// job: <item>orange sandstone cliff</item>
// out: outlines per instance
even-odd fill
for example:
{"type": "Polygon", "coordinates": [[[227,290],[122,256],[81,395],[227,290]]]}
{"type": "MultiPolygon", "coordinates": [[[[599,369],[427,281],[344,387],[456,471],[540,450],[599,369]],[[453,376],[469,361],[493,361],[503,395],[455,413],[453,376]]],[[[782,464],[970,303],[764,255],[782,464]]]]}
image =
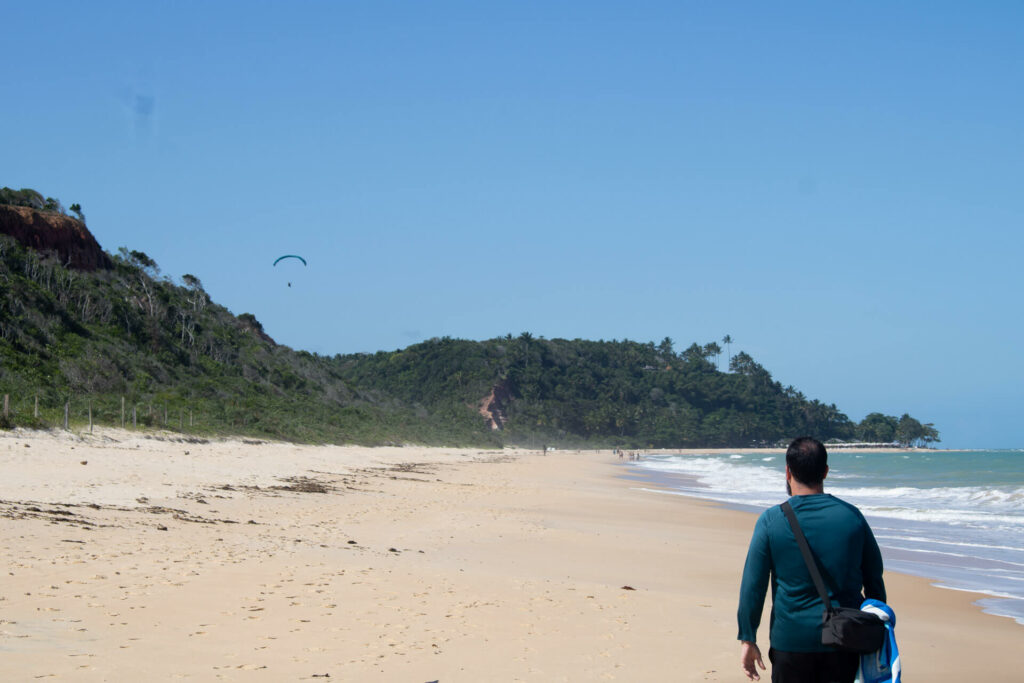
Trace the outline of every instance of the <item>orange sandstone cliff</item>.
{"type": "Polygon", "coordinates": [[[112,261],[83,223],[74,218],[57,213],[40,211],[25,206],[0,205],[0,234],[10,235],[26,246],[42,252],[54,252],[59,260],[73,268],[83,270],[109,269],[113,267],[112,261]]]}

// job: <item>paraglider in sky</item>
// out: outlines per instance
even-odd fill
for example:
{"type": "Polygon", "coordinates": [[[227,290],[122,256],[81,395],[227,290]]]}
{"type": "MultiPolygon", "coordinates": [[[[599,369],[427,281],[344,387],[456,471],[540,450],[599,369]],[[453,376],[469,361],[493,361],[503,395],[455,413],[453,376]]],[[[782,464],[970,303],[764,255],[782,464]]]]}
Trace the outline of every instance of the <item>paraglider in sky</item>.
{"type": "MultiPolygon", "coordinates": [[[[287,255],[283,255],[279,257],[274,261],[273,266],[276,267],[279,262],[285,259],[296,259],[302,262],[304,266],[308,266],[307,262],[302,256],[289,254],[287,255]]],[[[291,287],[291,282],[288,282],[288,287],[291,287]]]]}

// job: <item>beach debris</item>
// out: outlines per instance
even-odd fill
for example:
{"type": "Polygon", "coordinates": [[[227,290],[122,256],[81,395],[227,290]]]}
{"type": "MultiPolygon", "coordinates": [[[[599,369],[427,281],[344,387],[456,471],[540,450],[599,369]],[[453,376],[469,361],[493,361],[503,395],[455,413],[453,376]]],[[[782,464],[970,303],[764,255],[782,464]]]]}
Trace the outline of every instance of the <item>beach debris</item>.
{"type": "Polygon", "coordinates": [[[329,493],[334,488],[318,481],[307,477],[289,477],[282,480],[290,483],[287,485],[280,485],[269,487],[274,490],[308,493],[329,493]]]}
{"type": "Polygon", "coordinates": [[[395,553],[399,553],[401,552],[397,549],[393,547],[391,547],[387,550],[390,552],[395,553]]]}
{"type": "MultiPolygon", "coordinates": [[[[80,527],[84,530],[89,530],[90,527],[107,526],[109,525],[100,525],[70,511],[63,509],[43,509],[34,505],[27,505],[21,502],[0,500],[0,518],[6,518],[18,520],[31,519],[45,520],[54,523],[64,523],[80,527]]],[[[63,507],[92,507],[92,505],[87,505],[63,503],[54,504],[63,507]]]]}
{"type": "Polygon", "coordinates": [[[175,519],[181,521],[205,524],[215,524],[219,523],[230,524],[238,523],[236,521],[227,519],[212,519],[206,518],[196,515],[192,515],[186,512],[176,512],[171,515],[175,519]]]}
{"type": "Polygon", "coordinates": [[[161,531],[167,531],[168,529],[168,527],[164,525],[158,525],[156,528],[161,531]]]}
{"type": "Polygon", "coordinates": [[[436,467],[429,463],[405,462],[407,463],[400,463],[391,467],[388,471],[407,473],[430,474],[436,470],[436,467]]]}
{"type": "Polygon", "coordinates": [[[88,464],[88,461],[82,460],[84,461],[80,461],[80,464],[83,465],[83,466],[88,464]]]}
{"type": "Polygon", "coordinates": [[[357,541],[353,540],[349,540],[347,543],[351,545],[356,545],[357,543],[357,541]]]}
{"type": "Polygon", "coordinates": [[[623,590],[635,591],[636,590],[634,587],[627,585],[625,585],[620,588],[623,590]]]}

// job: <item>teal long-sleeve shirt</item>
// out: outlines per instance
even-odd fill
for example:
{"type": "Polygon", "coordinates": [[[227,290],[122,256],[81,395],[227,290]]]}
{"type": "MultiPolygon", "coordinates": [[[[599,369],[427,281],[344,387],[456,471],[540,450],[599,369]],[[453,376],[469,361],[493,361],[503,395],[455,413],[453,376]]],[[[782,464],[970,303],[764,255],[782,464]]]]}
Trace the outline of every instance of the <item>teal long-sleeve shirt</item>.
{"type": "MultiPolygon", "coordinates": [[[[772,607],[769,627],[770,645],[777,650],[795,652],[832,651],[821,643],[821,623],[823,607],[792,530],[780,506],[775,506],[764,511],[756,522],[743,573],[738,612],[739,640],[755,642],[770,579],[772,592],[772,607]]],[[[882,559],[877,543],[867,522],[856,507],[831,495],[823,493],[791,497],[789,501],[819,564],[833,604],[846,607],[859,607],[865,597],[886,601],[882,559]]]]}

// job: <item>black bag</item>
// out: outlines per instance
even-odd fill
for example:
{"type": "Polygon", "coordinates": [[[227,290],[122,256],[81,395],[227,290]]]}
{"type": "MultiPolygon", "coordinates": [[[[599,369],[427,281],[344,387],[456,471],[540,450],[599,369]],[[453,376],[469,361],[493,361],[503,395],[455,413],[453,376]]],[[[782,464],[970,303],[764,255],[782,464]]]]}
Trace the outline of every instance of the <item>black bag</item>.
{"type": "Polygon", "coordinates": [[[865,654],[878,651],[883,645],[886,632],[884,622],[875,614],[855,608],[834,607],[823,616],[822,643],[845,651],[865,654]]]}
{"type": "Polygon", "coordinates": [[[876,615],[856,608],[838,607],[832,606],[817,564],[792,508],[788,501],[781,505],[793,531],[810,574],[824,606],[821,642],[839,650],[861,654],[876,652],[882,647],[886,634],[885,623],[876,615]]]}

